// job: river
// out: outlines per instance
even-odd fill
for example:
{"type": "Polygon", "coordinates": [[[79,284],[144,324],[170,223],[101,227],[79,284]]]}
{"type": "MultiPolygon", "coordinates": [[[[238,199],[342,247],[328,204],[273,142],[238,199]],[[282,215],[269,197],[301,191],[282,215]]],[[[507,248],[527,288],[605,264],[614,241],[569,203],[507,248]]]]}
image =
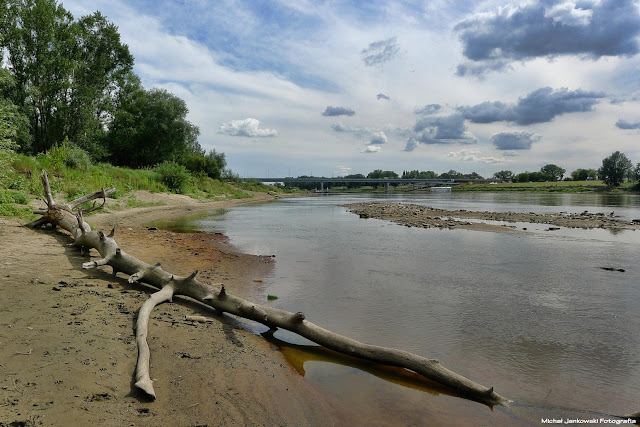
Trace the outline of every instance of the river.
{"type": "MultiPolygon", "coordinates": [[[[256,284],[253,300],[291,311],[303,311],[313,323],[367,343],[398,348],[439,360],[446,367],[490,387],[514,401],[508,408],[493,408],[452,395],[439,386],[371,364],[360,364],[330,353],[293,334],[279,330],[272,339],[298,371],[327,397],[327,410],[339,424],[386,425],[539,423],[543,417],[588,418],[639,411],[640,387],[640,270],[638,262],[640,232],[566,229],[551,232],[542,224],[518,224],[531,232],[523,235],[462,230],[409,228],[374,219],[361,219],[341,206],[348,203],[384,199],[449,209],[532,212],[613,212],[625,219],[640,218],[640,197],[633,195],[518,193],[458,193],[405,196],[336,195],[283,199],[273,202],[235,208],[190,221],[190,226],[206,232],[221,232],[229,236],[231,243],[246,253],[276,256],[272,274],[256,284]],[[600,267],[626,270],[608,272],[600,267]],[[267,295],[279,297],[268,302],[267,295]]],[[[257,333],[267,328],[252,326],[257,333]]]]}

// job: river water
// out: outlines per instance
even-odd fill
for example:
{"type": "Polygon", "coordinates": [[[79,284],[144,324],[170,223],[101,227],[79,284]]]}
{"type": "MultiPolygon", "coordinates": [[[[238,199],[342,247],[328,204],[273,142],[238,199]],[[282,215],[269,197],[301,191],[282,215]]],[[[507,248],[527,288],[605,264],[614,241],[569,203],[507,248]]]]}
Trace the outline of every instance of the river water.
{"type": "MultiPolygon", "coordinates": [[[[223,232],[242,252],[277,256],[272,274],[257,284],[252,300],[291,311],[303,311],[311,322],[366,343],[394,347],[439,360],[444,366],[494,389],[514,401],[508,408],[493,408],[452,395],[442,387],[393,370],[342,358],[286,331],[278,331],[272,339],[296,369],[327,398],[327,411],[338,424],[385,425],[540,423],[541,417],[591,418],[609,414],[626,414],[640,410],[640,266],[640,231],[622,231],[561,229],[551,232],[542,224],[517,224],[531,231],[524,235],[463,230],[410,228],[375,219],[361,219],[341,206],[347,203],[382,199],[450,209],[533,212],[613,212],[625,219],[640,218],[640,197],[627,195],[506,193],[442,193],[417,196],[368,196],[338,195],[284,199],[273,202],[236,208],[191,221],[190,226],[206,232],[223,232]],[[605,271],[602,266],[626,271],[605,271]],[[279,297],[268,302],[268,294],[279,297]]],[[[257,333],[267,328],[252,326],[257,333]]]]}

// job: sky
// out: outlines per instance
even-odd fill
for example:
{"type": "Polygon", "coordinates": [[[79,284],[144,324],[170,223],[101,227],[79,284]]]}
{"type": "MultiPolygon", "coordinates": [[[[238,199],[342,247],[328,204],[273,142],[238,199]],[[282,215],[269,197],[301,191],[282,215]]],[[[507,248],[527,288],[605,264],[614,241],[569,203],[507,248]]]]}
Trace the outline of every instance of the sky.
{"type": "Polygon", "coordinates": [[[119,33],[135,58],[134,68],[146,88],[163,88],[185,100],[189,109],[188,120],[199,127],[202,148],[225,153],[229,168],[242,177],[336,176],[382,170],[419,170],[476,172],[488,178],[499,170],[534,171],[551,162],[571,171],[580,168],[598,168],[613,151],[623,151],[635,164],[640,161],[640,2],[631,0],[538,0],[525,2],[489,0],[363,0],[359,1],[257,0],[66,0],[61,3],[77,18],[98,10],[119,27],[119,33]]]}

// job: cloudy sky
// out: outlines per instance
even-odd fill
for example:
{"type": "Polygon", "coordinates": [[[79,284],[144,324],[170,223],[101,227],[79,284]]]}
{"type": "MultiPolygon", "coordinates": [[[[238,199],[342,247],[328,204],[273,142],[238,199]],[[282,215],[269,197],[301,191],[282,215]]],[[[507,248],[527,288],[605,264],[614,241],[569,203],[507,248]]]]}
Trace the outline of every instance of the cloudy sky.
{"type": "Polygon", "coordinates": [[[539,0],[526,2],[489,0],[369,0],[355,1],[259,0],[93,0],[67,0],[62,4],[77,17],[99,10],[117,25],[136,60],[135,69],[147,88],[161,87],[185,99],[190,110],[189,119],[201,129],[200,145],[226,153],[229,167],[242,176],[336,176],[352,173],[367,173],[375,169],[477,172],[488,177],[498,170],[533,171],[550,162],[569,170],[600,167],[602,158],[619,149],[635,163],[640,162],[640,4],[633,0],[539,0]]]}

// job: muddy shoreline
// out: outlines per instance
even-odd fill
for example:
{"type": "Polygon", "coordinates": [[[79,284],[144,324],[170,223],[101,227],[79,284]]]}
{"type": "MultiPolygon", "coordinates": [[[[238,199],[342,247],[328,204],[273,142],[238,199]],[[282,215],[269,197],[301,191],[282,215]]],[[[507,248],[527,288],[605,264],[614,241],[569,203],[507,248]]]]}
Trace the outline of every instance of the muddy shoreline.
{"type": "Polygon", "coordinates": [[[455,228],[482,231],[488,231],[508,233],[520,233],[527,232],[527,227],[516,228],[515,226],[499,225],[482,221],[514,223],[548,224],[551,231],[556,227],[561,227],[591,229],[595,228],[617,230],[629,229],[633,230],[640,229],[640,220],[626,221],[615,216],[615,212],[603,213],[605,212],[592,213],[587,211],[577,214],[559,213],[549,214],[506,212],[498,212],[458,210],[445,210],[419,205],[399,203],[373,202],[369,203],[353,203],[344,206],[351,212],[358,215],[363,219],[372,218],[385,220],[409,227],[432,228],[455,228]]]}
{"type": "MultiPolygon", "coordinates": [[[[31,425],[227,425],[329,425],[333,422],[319,393],[291,368],[276,347],[243,328],[243,322],[228,315],[219,315],[209,308],[183,298],[155,308],[150,325],[151,373],[158,396],[155,402],[146,401],[135,393],[132,380],[137,352],[133,329],[137,310],[154,290],[144,285],[129,284],[124,275],[113,276],[108,267],[85,271],[80,265],[88,260],[75,249],[64,247],[70,240],[65,233],[50,229],[34,230],[21,227],[18,221],[0,218],[0,290],[3,296],[0,310],[0,426],[19,421],[31,425]],[[185,321],[187,315],[206,316],[214,321],[203,324],[185,321]]],[[[248,255],[238,252],[223,235],[183,234],[146,228],[145,224],[154,219],[235,206],[247,201],[198,202],[173,195],[158,195],[142,192],[135,195],[140,200],[160,200],[166,205],[101,213],[86,218],[94,229],[109,229],[115,226],[118,243],[130,253],[148,262],[161,262],[164,269],[184,275],[199,268],[201,280],[225,284],[229,292],[243,296],[250,295],[260,283],[255,281],[269,274],[274,261],[272,257],[248,255]]],[[[251,201],[270,200],[269,196],[257,195],[251,201]]]]}

